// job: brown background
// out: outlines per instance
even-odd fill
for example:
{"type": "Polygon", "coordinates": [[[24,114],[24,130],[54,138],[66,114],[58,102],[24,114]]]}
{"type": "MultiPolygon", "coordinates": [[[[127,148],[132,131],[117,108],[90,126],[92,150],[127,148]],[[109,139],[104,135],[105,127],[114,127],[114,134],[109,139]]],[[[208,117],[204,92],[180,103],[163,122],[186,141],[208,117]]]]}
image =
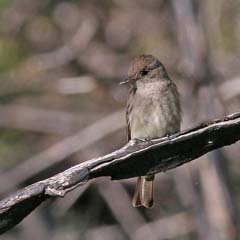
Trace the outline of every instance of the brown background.
{"type": "MultiPolygon", "coordinates": [[[[181,97],[183,112],[182,130],[201,122],[228,114],[239,110],[240,96],[240,2],[232,0],[174,0],[170,1],[156,0],[112,1],[108,0],[68,1],[28,0],[14,1],[0,0],[0,181],[0,198],[19,188],[52,175],[70,166],[110,152],[126,144],[125,112],[127,89],[118,84],[126,76],[127,66],[133,57],[141,53],[153,54],[163,62],[172,78],[178,86],[181,97]],[[68,142],[76,136],[81,136],[81,141],[68,142]]],[[[22,239],[31,240],[48,240],[149,239],[188,239],[221,240],[238,239],[239,234],[240,162],[239,143],[211,153],[182,167],[157,176],[157,206],[151,210],[131,208],[131,198],[133,194],[135,179],[112,182],[108,179],[99,179],[73,191],[64,198],[46,202],[16,227],[0,238],[4,240],[22,239]]]]}

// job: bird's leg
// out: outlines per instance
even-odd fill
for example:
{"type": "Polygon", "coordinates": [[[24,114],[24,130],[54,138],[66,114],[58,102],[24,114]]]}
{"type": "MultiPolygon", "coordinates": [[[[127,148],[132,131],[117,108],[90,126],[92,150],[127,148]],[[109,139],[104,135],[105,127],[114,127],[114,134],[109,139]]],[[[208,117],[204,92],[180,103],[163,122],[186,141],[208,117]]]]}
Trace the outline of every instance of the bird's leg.
{"type": "Polygon", "coordinates": [[[147,142],[151,142],[152,139],[149,137],[147,137],[140,140],[147,142]]]}

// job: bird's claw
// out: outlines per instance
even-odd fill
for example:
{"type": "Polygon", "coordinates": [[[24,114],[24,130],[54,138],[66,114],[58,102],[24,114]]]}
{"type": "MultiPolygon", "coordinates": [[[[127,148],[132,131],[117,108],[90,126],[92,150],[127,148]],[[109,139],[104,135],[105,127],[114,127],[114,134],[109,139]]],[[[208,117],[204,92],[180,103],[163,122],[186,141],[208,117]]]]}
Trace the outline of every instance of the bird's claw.
{"type": "Polygon", "coordinates": [[[147,137],[145,138],[137,138],[131,139],[131,141],[132,145],[141,144],[142,143],[151,142],[151,138],[147,137]]]}

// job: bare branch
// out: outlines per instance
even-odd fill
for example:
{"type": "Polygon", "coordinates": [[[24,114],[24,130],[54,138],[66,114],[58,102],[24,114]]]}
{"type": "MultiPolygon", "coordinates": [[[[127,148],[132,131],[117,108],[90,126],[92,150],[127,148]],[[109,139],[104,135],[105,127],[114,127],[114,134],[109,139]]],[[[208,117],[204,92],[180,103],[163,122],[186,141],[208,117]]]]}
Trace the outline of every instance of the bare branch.
{"type": "Polygon", "coordinates": [[[221,147],[232,144],[240,140],[240,112],[231,115],[221,120],[216,120],[212,122],[205,123],[184,132],[167,137],[150,141],[135,140],[131,141],[121,149],[107,155],[84,162],[43,181],[38,182],[27,187],[13,194],[0,202],[0,233],[7,231],[18,223],[30,213],[35,208],[42,202],[51,197],[62,197],[68,192],[94,178],[104,176],[109,176],[113,179],[123,179],[147,174],[165,171],[176,167],[195,159],[208,152],[221,147]]]}
{"type": "Polygon", "coordinates": [[[71,155],[88,147],[92,144],[100,140],[107,135],[113,133],[118,130],[124,127],[124,113],[121,109],[120,111],[112,113],[82,129],[73,135],[67,137],[45,150],[32,157],[11,170],[7,171],[0,175],[0,194],[4,193],[8,190],[12,190],[16,185],[22,183],[36,174],[53,165],[65,159],[71,155]],[[15,181],[9,181],[9,179],[13,180],[15,181]]]}

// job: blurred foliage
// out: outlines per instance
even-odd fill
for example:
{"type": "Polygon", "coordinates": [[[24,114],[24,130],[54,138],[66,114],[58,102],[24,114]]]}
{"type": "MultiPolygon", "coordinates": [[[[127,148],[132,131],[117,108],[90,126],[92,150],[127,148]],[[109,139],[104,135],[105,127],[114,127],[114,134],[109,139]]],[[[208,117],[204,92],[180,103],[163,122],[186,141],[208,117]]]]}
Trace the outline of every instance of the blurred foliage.
{"type": "Polygon", "coordinates": [[[0,162],[2,171],[3,169],[6,170],[6,169],[14,166],[19,161],[23,160],[27,157],[29,157],[35,152],[40,150],[37,143],[38,143],[39,138],[40,137],[35,134],[29,134],[25,135],[23,131],[8,129],[1,129],[0,132],[1,139],[0,140],[0,149],[1,155],[0,162]],[[34,142],[37,144],[32,144],[32,142],[34,142]]]}
{"type": "Polygon", "coordinates": [[[3,9],[7,7],[11,4],[12,0],[0,0],[0,8],[4,8],[3,9]]]}
{"type": "Polygon", "coordinates": [[[21,62],[24,56],[24,49],[21,47],[20,42],[19,42],[15,39],[8,37],[6,38],[1,38],[0,41],[0,72],[4,72],[9,70],[17,66],[17,64],[21,62]]]}

